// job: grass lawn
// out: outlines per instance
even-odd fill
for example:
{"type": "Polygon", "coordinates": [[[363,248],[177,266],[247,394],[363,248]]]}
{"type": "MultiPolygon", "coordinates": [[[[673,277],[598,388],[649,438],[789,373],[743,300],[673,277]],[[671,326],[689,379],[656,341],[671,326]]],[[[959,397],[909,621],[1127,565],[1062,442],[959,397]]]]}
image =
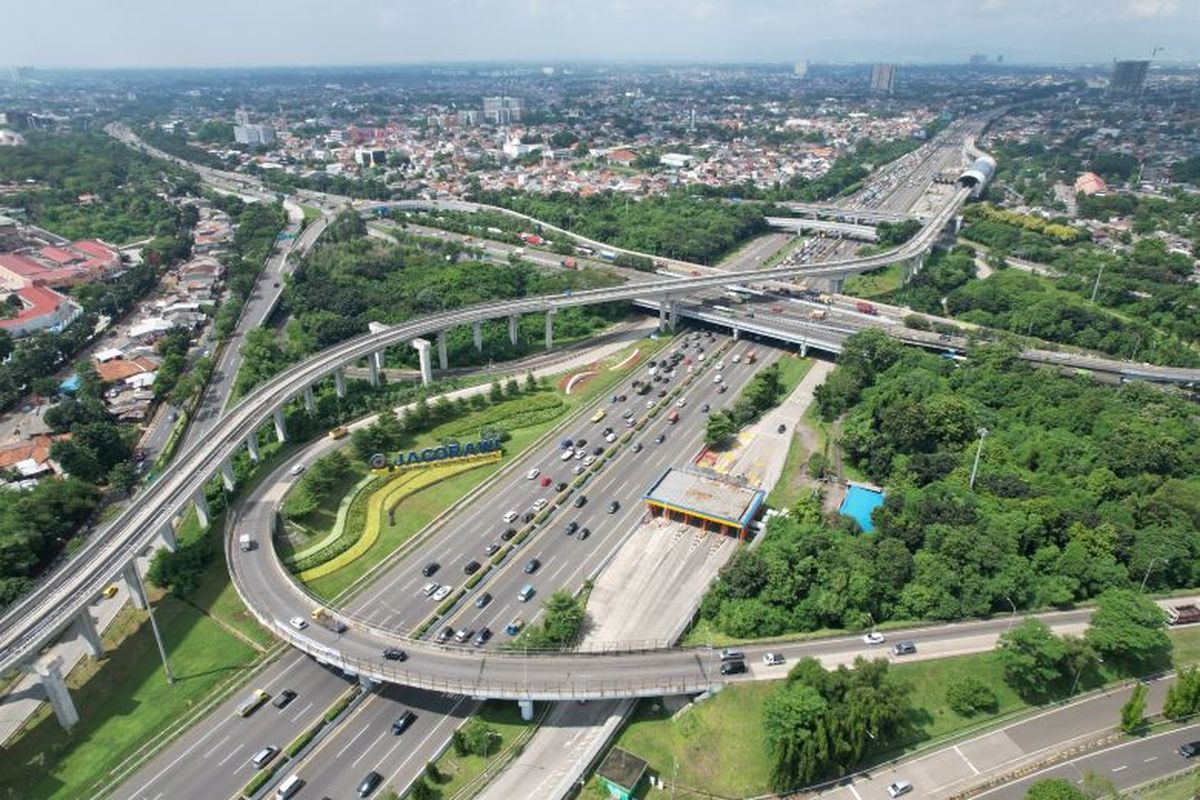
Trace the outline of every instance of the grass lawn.
{"type": "Polygon", "coordinates": [[[1200,795],[1200,767],[1196,767],[1156,786],[1128,795],[1137,797],[1141,800],[1189,800],[1200,795]]]}
{"type": "Polygon", "coordinates": [[[768,496],[767,503],[770,507],[778,509],[790,509],[804,495],[805,489],[800,483],[807,465],[807,461],[810,455],[804,444],[802,437],[793,433],[784,466],[780,478],[768,496]]]}
{"type": "Polygon", "coordinates": [[[909,744],[921,743],[976,724],[991,717],[1010,713],[1028,706],[1004,681],[1002,668],[993,651],[976,654],[892,666],[890,672],[912,688],[911,699],[915,710],[912,721],[916,735],[909,744]],[[945,702],[946,687],[957,680],[969,676],[977,678],[995,691],[998,703],[996,714],[980,714],[965,718],[952,710],[945,702]]]}
{"type": "Polygon", "coordinates": [[[443,776],[443,781],[433,786],[436,798],[450,798],[483,771],[489,761],[494,761],[496,755],[502,753],[533,723],[522,722],[517,705],[510,701],[490,701],[483,705],[476,717],[491,725],[500,736],[489,759],[474,755],[459,756],[450,747],[434,762],[443,776]]]}
{"type": "Polygon", "coordinates": [[[895,290],[900,287],[902,280],[902,265],[897,263],[880,269],[852,276],[846,281],[843,294],[859,297],[872,297],[886,294],[895,290]]]}
{"type": "Polygon", "coordinates": [[[792,356],[783,356],[776,361],[779,367],[780,380],[784,390],[783,398],[789,395],[801,381],[811,368],[813,363],[811,359],[792,356]]]}
{"type": "Polygon", "coordinates": [[[1173,664],[1178,667],[1194,664],[1200,664],[1200,628],[1193,627],[1167,631],[1173,643],[1173,664]]]}
{"type": "Polygon", "coordinates": [[[300,205],[303,212],[303,226],[306,227],[314,221],[320,218],[322,214],[320,210],[314,207],[306,205],[300,205]]]}
{"type": "Polygon", "coordinates": [[[5,748],[0,763],[0,787],[21,787],[20,797],[73,799],[90,795],[89,789],[151,736],[158,735],[193,708],[218,685],[235,679],[254,662],[256,651],[190,604],[166,595],[156,605],[156,613],[176,679],[174,685],[167,685],[146,614],[127,605],[104,636],[108,656],[98,663],[87,657],[67,678],[82,721],[70,734],[61,729],[47,705],[31,718],[24,731],[5,748]]]}

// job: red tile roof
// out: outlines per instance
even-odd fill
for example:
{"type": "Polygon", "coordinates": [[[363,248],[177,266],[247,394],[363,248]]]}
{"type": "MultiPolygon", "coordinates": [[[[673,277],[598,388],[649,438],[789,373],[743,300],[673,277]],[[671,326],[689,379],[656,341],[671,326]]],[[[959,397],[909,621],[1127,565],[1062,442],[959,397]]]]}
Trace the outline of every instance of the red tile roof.
{"type": "Polygon", "coordinates": [[[30,284],[18,290],[17,294],[28,304],[14,317],[0,320],[0,328],[17,327],[29,319],[53,313],[61,303],[66,302],[65,298],[53,290],[39,284],[30,284]]]}
{"type": "Polygon", "coordinates": [[[70,433],[67,434],[53,435],[39,434],[17,443],[0,446],[0,469],[7,469],[26,459],[31,458],[37,463],[43,463],[48,459],[50,447],[54,441],[70,439],[70,433]]]}

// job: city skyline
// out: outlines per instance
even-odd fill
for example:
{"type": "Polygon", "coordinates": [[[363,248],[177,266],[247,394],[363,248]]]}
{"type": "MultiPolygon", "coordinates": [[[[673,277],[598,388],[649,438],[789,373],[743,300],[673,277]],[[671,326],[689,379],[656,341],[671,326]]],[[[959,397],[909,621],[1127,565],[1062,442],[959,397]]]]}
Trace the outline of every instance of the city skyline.
{"type": "Polygon", "coordinates": [[[209,2],[181,30],[176,8],[132,0],[111,6],[64,0],[48,11],[45,6],[18,6],[5,11],[11,29],[26,33],[9,43],[7,62],[43,68],[131,68],[321,66],[477,61],[570,61],[629,60],[642,62],[889,61],[900,63],[965,63],[973,53],[1003,54],[1005,63],[1106,63],[1115,59],[1148,58],[1159,48],[1158,59],[1175,63],[1200,60],[1200,43],[1189,32],[1200,26],[1200,7],[1171,0],[1067,0],[1048,8],[1031,0],[991,0],[974,6],[957,0],[931,0],[916,7],[886,0],[836,0],[820,3],[783,3],[776,0],[651,0],[642,4],[618,0],[585,4],[551,0],[458,0],[430,7],[405,0],[366,0],[350,13],[328,4],[267,2],[246,5],[220,0],[209,2]]]}

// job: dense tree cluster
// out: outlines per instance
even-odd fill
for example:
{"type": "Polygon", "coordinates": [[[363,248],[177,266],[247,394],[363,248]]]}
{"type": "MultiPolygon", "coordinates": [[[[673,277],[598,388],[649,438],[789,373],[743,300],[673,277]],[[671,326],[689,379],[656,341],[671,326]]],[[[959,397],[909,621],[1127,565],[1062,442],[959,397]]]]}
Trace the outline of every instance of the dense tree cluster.
{"type": "Polygon", "coordinates": [[[768,699],[764,707],[763,720],[771,768],[771,784],[776,791],[785,792],[810,783],[819,778],[846,774],[868,754],[888,750],[904,732],[911,708],[907,689],[890,677],[888,661],[856,659],[853,671],[843,666],[829,672],[814,658],[804,658],[789,671],[786,681],[768,699]]]}
{"type": "Polygon", "coordinates": [[[96,487],[71,477],[65,480],[44,480],[29,491],[0,491],[0,606],[7,606],[31,588],[35,577],[54,562],[63,551],[65,545],[92,516],[100,499],[96,487]]]}
{"type": "Polygon", "coordinates": [[[586,617],[586,613],[583,600],[564,590],[558,590],[544,601],[544,614],[536,624],[529,625],[510,645],[515,649],[525,648],[534,649],[568,649],[574,645],[582,629],[586,617]]]}
{"type": "Polygon", "coordinates": [[[778,364],[773,364],[758,371],[742,390],[737,399],[729,409],[712,413],[706,422],[705,437],[706,444],[711,447],[723,447],[742,428],[757,420],[763,413],[777,405],[782,398],[784,391],[778,364]]]}
{"type": "Polygon", "coordinates": [[[849,521],[825,522],[809,508],[771,522],[771,532],[756,550],[740,551],[722,571],[700,610],[721,630],[735,636],[762,636],[832,627],[864,628],[869,619],[953,619],[1008,610],[1010,600],[1019,607],[1064,605],[1096,596],[1110,588],[1145,585],[1159,589],[1194,585],[1200,545],[1200,431],[1190,404],[1140,383],[1112,388],[1025,365],[1002,345],[973,347],[966,362],[957,363],[907,348],[877,332],[863,332],[849,340],[837,367],[815,393],[819,410],[828,420],[845,414],[842,443],[849,459],[888,490],[884,505],[874,513],[874,534],[863,537],[849,521]],[[982,426],[989,429],[975,489],[966,485],[982,426]]]}
{"type": "Polygon", "coordinates": [[[712,263],[752,237],[766,230],[763,207],[754,205],[733,204],[713,199],[701,199],[681,192],[638,199],[614,192],[597,193],[586,197],[575,194],[557,193],[543,196],[510,191],[479,193],[475,200],[512,209],[588,238],[644,253],[703,263],[712,263]]]}
{"type": "Polygon", "coordinates": [[[214,204],[226,211],[235,220],[236,228],[231,253],[222,258],[227,271],[227,285],[231,296],[219,310],[214,324],[217,337],[224,338],[232,333],[246,301],[252,292],[266,260],[272,250],[277,236],[286,224],[286,214],[280,204],[244,203],[237,196],[223,196],[215,199],[214,204]]]}

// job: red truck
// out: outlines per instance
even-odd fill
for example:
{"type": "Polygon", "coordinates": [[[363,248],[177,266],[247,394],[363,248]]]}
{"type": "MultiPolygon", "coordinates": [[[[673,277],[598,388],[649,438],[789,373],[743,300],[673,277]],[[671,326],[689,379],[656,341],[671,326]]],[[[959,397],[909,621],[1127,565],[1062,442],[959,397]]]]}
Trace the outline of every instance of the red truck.
{"type": "Polygon", "coordinates": [[[1168,621],[1171,626],[1190,624],[1200,622],[1200,607],[1194,604],[1185,604],[1171,607],[1167,609],[1168,621]]]}
{"type": "Polygon", "coordinates": [[[756,350],[752,349],[747,352],[745,357],[748,364],[752,364],[756,362],[757,356],[756,350]]]}
{"type": "Polygon", "coordinates": [[[561,265],[565,268],[570,269],[574,269],[578,266],[576,260],[572,257],[567,257],[561,260],[561,265]]]}
{"type": "Polygon", "coordinates": [[[870,303],[863,301],[858,301],[855,305],[856,310],[861,313],[873,315],[877,315],[878,313],[877,308],[870,303]]]}
{"type": "Polygon", "coordinates": [[[672,409],[668,415],[666,419],[669,424],[675,424],[679,419],[679,415],[677,410],[672,409]]]}
{"type": "Polygon", "coordinates": [[[528,244],[536,246],[543,244],[544,240],[536,234],[526,233],[527,234],[522,234],[520,238],[528,244]]]}

